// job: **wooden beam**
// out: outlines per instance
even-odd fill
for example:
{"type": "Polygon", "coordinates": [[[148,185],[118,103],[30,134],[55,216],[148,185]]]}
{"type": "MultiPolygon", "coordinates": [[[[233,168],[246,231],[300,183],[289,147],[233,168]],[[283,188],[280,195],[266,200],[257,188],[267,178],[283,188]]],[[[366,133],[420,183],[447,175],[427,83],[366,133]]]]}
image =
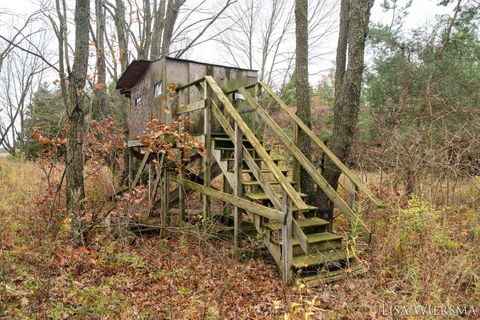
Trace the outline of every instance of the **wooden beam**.
{"type": "Polygon", "coordinates": [[[130,188],[132,188],[134,177],[134,171],[135,159],[133,155],[133,152],[131,148],[127,148],[128,162],[128,184],[130,188]]]}
{"type": "Polygon", "coordinates": [[[222,192],[212,188],[201,185],[183,178],[176,177],[172,177],[171,180],[178,184],[180,184],[185,187],[209,196],[219,200],[252,212],[263,217],[274,220],[283,224],[285,216],[281,211],[271,208],[262,205],[239,197],[222,192]]]}
{"type": "MultiPolygon", "coordinates": [[[[205,103],[204,114],[204,127],[205,147],[206,151],[202,159],[204,178],[204,186],[210,189],[211,183],[211,160],[212,156],[211,133],[211,108],[209,100],[210,100],[210,92],[209,88],[205,85],[204,96],[205,103]]],[[[205,194],[202,194],[203,210],[204,219],[210,216],[210,206],[211,202],[209,196],[205,194]]]]}
{"type": "Polygon", "coordinates": [[[206,76],[205,79],[217,97],[223,104],[225,110],[238,126],[255,150],[271,171],[272,175],[277,179],[284,190],[286,190],[293,203],[301,209],[307,209],[308,205],[303,200],[272,159],[268,153],[234,107],[211,76],[206,76]]]}
{"type": "Polygon", "coordinates": [[[133,140],[128,140],[127,143],[127,147],[131,148],[134,147],[140,147],[144,145],[139,141],[141,140],[135,139],[133,140]]]}
{"type": "MultiPolygon", "coordinates": [[[[231,186],[232,190],[234,189],[234,174],[228,171],[228,167],[227,163],[228,162],[221,159],[221,152],[220,150],[216,150],[212,148],[212,154],[213,158],[221,169],[222,173],[224,174],[225,178],[230,186],[231,186]]],[[[213,105],[212,107],[212,112],[213,110],[213,105]]]]}
{"type": "Polygon", "coordinates": [[[259,82],[268,94],[279,104],[280,108],[288,114],[293,120],[322,150],[343,173],[378,207],[384,208],[385,206],[366,186],[338,157],[325,145],[321,139],[317,137],[313,131],[282,101],[267,84],[263,82],[259,82]]]}
{"type": "Polygon", "coordinates": [[[315,182],[327,195],[332,201],[349,220],[355,222],[363,235],[368,239],[371,237],[371,232],[363,222],[339,195],[320,173],[315,167],[294,143],[260,105],[245,89],[240,88],[239,90],[251,105],[256,107],[256,110],[266,125],[279,136],[285,146],[297,160],[301,166],[305,169],[315,182]]]}
{"type": "MultiPolygon", "coordinates": [[[[245,146],[243,146],[243,157],[248,166],[252,173],[260,184],[263,189],[277,210],[281,210],[281,201],[277,194],[274,190],[265,176],[261,171],[260,167],[257,164],[245,146]]],[[[215,117],[232,141],[235,139],[235,133],[228,122],[228,121],[222,113],[214,101],[212,99],[212,112],[215,117]]]]}
{"type": "MultiPolygon", "coordinates": [[[[245,161],[262,188],[269,199],[277,210],[282,210],[282,204],[280,198],[275,190],[274,190],[267,177],[262,173],[260,168],[245,146],[243,146],[243,157],[245,161]]],[[[223,115],[214,101],[212,99],[212,112],[215,117],[219,122],[229,137],[234,141],[235,134],[224,115],[223,115]]],[[[300,245],[306,254],[308,254],[308,242],[306,236],[294,219],[293,224],[293,232],[300,245]]]]}
{"type": "Polygon", "coordinates": [[[292,279],[292,261],[293,257],[292,240],[292,223],[293,219],[292,214],[292,201],[284,190],[282,198],[282,211],[286,216],[285,222],[282,226],[282,276],[284,284],[289,284],[292,279]]]}
{"type": "Polygon", "coordinates": [[[132,183],[131,189],[135,188],[139,180],[140,179],[147,162],[150,156],[151,152],[150,150],[146,150],[148,151],[146,152],[135,177],[132,183]]]}
{"type": "Polygon", "coordinates": [[[176,92],[178,92],[195,85],[199,84],[204,81],[204,78],[200,78],[193,81],[184,85],[179,86],[175,88],[176,92]]]}
{"type": "MultiPolygon", "coordinates": [[[[298,160],[294,157],[293,164],[293,169],[292,180],[296,181],[300,182],[296,184],[296,188],[299,192],[301,188],[300,177],[301,166],[299,164],[298,160]]],[[[297,124],[292,120],[293,126],[293,140],[296,146],[299,146],[299,129],[297,124]]]]}
{"type": "MultiPolygon", "coordinates": [[[[238,126],[235,122],[234,133],[234,188],[234,195],[238,197],[242,197],[242,187],[243,189],[242,180],[242,174],[243,152],[243,140],[242,133],[238,126]]],[[[238,206],[234,206],[234,248],[238,248],[238,233],[240,214],[240,209],[238,206]]]]}
{"type": "Polygon", "coordinates": [[[191,112],[192,111],[201,109],[205,108],[205,100],[201,100],[185,105],[177,107],[176,114],[179,115],[185,113],[191,112]]]}

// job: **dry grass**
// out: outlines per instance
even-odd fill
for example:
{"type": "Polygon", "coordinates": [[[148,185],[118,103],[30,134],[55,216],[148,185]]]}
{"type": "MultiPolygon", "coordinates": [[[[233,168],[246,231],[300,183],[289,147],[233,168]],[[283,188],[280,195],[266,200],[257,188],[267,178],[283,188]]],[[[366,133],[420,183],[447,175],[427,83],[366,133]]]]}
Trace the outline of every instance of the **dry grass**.
{"type": "MultiPolygon", "coordinates": [[[[155,236],[138,238],[133,244],[126,244],[100,229],[94,235],[90,247],[74,248],[68,242],[68,223],[61,224],[57,233],[45,231],[52,217],[43,199],[46,183],[39,169],[33,164],[2,159],[0,163],[0,318],[11,319],[277,319],[284,319],[285,312],[293,319],[305,319],[310,311],[310,319],[390,319],[389,306],[402,306],[411,307],[416,304],[436,306],[447,305],[467,305],[476,307],[477,316],[470,314],[470,319],[480,318],[480,228],[479,211],[469,206],[436,207],[418,198],[408,201],[400,198],[387,184],[376,184],[375,192],[390,205],[385,211],[364,206],[364,217],[375,233],[372,245],[359,254],[369,271],[363,278],[351,279],[313,289],[282,287],[279,274],[272,262],[264,259],[237,259],[231,249],[231,242],[210,237],[199,224],[183,230],[177,230],[169,240],[163,240],[155,236]]],[[[87,183],[88,207],[92,210],[99,207],[112,188],[108,174],[104,172],[89,179],[87,183]]],[[[451,319],[456,317],[432,315],[430,319],[451,319]]],[[[63,214],[59,207],[54,214],[63,214]]]]}

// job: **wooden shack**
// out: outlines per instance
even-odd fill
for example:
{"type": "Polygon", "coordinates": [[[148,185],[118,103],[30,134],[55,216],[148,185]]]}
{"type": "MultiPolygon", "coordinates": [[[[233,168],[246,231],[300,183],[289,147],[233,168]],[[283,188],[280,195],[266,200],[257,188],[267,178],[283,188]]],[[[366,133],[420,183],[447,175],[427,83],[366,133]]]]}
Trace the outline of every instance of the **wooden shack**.
{"type": "MultiPolygon", "coordinates": [[[[182,91],[181,95],[174,100],[170,89],[184,85],[208,75],[212,76],[224,91],[228,92],[257,82],[257,71],[253,70],[200,62],[196,61],[166,57],[155,61],[137,60],[132,61],[117,83],[117,89],[129,99],[128,122],[129,140],[135,139],[144,132],[149,117],[156,117],[169,124],[176,119],[176,108],[180,105],[199,100],[199,91],[192,88],[182,91]]],[[[190,114],[194,124],[190,129],[192,133],[200,132],[200,126],[203,121],[203,113],[200,111],[190,114]]],[[[217,123],[212,123],[212,131],[220,127],[217,123]]],[[[236,104],[241,109],[242,103],[236,104]]],[[[249,119],[250,123],[256,120],[249,119]]],[[[243,112],[248,113],[249,109],[243,112]]],[[[251,123],[252,127],[256,125],[251,123]]]]}

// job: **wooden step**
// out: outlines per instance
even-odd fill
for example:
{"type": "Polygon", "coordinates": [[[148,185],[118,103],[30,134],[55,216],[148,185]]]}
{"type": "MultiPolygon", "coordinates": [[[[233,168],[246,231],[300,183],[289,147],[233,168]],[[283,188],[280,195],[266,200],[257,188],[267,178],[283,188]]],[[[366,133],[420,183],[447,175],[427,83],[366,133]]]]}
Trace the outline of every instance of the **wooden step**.
{"type": "Polygon", "coordinates": [[[305,212],[318,210],[318,207],[310,205],[309,206],[308,204],[306,209],[299,209],[296,205],[292,205],[292,211],[295,212],[305,212]]]}
{"type": "MultiPolygon", "coordinates": [[[[343,237],[329,232],[321,232],[323,233],[310,234],[306,235],[308,244],[316,244],[326,242],[336,242],[335,246],[330,247],[332,248],[327,248],[327,250],[338,248],[338,243],[341,247],[343,237]]],[[[294,238],[292,238],[292,245],[299,245],[299,242],[294,238]]],[[[282,241],[279,239],[278,241],[274,240],[273,242],[279,245],[282,245],[282,241]]]]}
{"type": "Polygon", "coordinates": [[[357,276],[365,273],[369,270],[358,262],[354,262],[349,268],[341,269],[333,271],[323,271],[313,276],[301,277],[296,278],[297,285],[303,284],[310,288],[329,283],[342,280],[353,276],[357,276]]]}
{"type": "MultiPolygon", "coordinates": [[[[259,201],[268,200],[270,199],[269,196],[264,193],[246,193],[245,192],[244,197],[251,199],[249,200],[259,201]]],[[[307,194],[301,193],[299,193],[300,197],[307,197],[307,194]]],[[[281,193],[277,193],[277,194],[279,198],[283,197],[281,193]]]]}
{"type": "Polygon", "coordinates": [[[335,263],[339,263],[344,260],[351,258],[351,256],[347,256],[346,251],[339,251],[333,250],[335,251],[314,253],[306,255],[302,255],[293,257],[292,262],[292,266],[297,269],[319,266],[327,265],[335,263]]]}
{"type": "MultiPolygon", "coordinates": [[[[232,152],[236,149],[232,146],[219,146],[215,145],[214,149],[218,150],[227,151],[232,151],[232,152]]],[[[252,147],[247,147],[247,150],[251,151],[255,151],[256,150],[252,147]]]]}
{"type": "MultiPolygon", "coordinates": [[[[226,142],[231,142],[233,143],[229,136],[225,134],[224,136],[212,136],[211,139],[212,140],[226,142]]],[[[248,139],[244,137],[243,142],[245,142],[249,143],[248,139]]],[[[259,139],[260,142],[264,141],[260,139],[259,139]]]]}
{"type": "MultiPolygon", "coordinates": [[[[285,159],[278,157],[271,157],[274,162],[284,161],[283,160],[285,159]]],[[[222,160],[227,161],[234,161],[235,159],[230,156],[230,157],[227,158],[227,157],[222,158],[222,160]]],[[[258,161],[262,161],[264,160],[260,158],[256,158],[253,160],[258,161]]]]}
{"type": "MultiPolygon", "coordinates": [[[[317,226],[325,226],[329,224],[329,222],[327,221],[317,217],[312,217],[314,218],[298,219],[295,220],[298,225],[302,228],[305,228],[317,226]]],[[[264,227],[272,231],[276,231],[281,230],[282,226],[282,224],[280,223],[271,222],[263,224],[264,227]]]]}
{"type": "MultiPolygon", "coordinates": [[[[261,169],[261,172],[264,173],[271,173],[271,170],[267,168],[268,169],[261,169]]],[[[279,169],[283,174],[288,173],[289,169],[285,168],[283,169],[279,169]]],[[[245,173],[252,173],[252,170],[248,169],[243,169],[242,172],[245,173]]],[[[233,169],[230,170],[228,170],[233,172],[233,169]]]]}
{"type": "MultiPolygon", "coordinates": [[[[256,186],[261,184],[256,180],[252,180],[250,181],[242,181],[242,184],[246,186],[256,186]]],[[[268,180],[269,184],[273,185],[277,185],[279,184],[278,180],[268,180]]],[[[294,181],[290,180],[289,182],[293,184],[297,184],[298,182],[299,181],[294,181]]]]}

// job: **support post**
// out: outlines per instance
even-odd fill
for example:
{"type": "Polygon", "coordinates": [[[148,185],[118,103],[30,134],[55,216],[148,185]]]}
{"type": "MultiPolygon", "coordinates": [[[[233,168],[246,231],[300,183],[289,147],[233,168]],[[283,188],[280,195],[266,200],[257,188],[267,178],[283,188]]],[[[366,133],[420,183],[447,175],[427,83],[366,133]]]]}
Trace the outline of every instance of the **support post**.
{"type": "Polygon", "coordinates": [[[135,157],[134,159],[132,148],[128,148],[128,170],[128,174],[129,186],[131,189],[133,184],[134,178],[134,165],[135,157]]]}
{"type": "Polygon", "coordinates": [[[147,164],[148,168],[148,200],[149,208],[152,208],[155,199],[154,198],[153,189],[154,191],[154,167],[152,163],[151,162],[147,164]]]}
{"type": "MultiPolygon", "coordinates": [[[[234,195],[238,197],[242,197],[242,175],[243,153],[243,142],[242,133],[236,122],[234,128],[235,132],[234,147],[234,195]]],[[[239,207],[235,206],[234,209],[234,249],[238,248],[238,232],[239,228],[240,212],[239,207]]]]}
{"type": "MultiPolygon", "coordinates": [[[[294,186],[297,191],[300,191],[300,173],[301,167],[298,160],[294,157],[293,162],[293,169],[292,180],[297,182],[294,186]]],[[[298,148],[299,144],[299,126],[293,121],[292,120],[293,132],[293,139],[294,143],[298,148]]]]}
{"type": "MultiPolygon", "coordinates": [[[[224,173],[223,176],[223,188],[222,188],[224,193],[234,193],[232,192],[234,191],[230,190],[230,186],[226,175],[224,173]]],[[[228,203],[224,202],[223,207],[223,216],[225,217],[229,216],[230,211],[230,207],[231,207],[228,203]]]]}
{"type": "MultiPolygon", "coordinates": [[[[182,227],[185,221],[185,200],[184,187],[180,184],[178,184],[178,196],[179,218],[179,225],[182,227]]],[[[184,176],[184,166],[183,168],[184,162],[183,164],[184,153],[185,152],[181,151],[180,156],[180,163],[179,176],[182,180],[184,176]]],[[[182,121],[185,117],[181,116],[180,117],[179,129],[184,131],[188,130],[182,121]]],[[[189,102],[189,97],[188,100],[189,102]]]]}
{"type": "MultiPolygon", "coordinates": [[[[161,207],[162,223],[164,226],[163,230],[168,230],[168,227],[170,227],[170,218],[168,214],[169,210],[169,179],[168,172],[166,168],[162,168],[162,200],[161,207]]],[[[161,237],[165,237],[169,234],[161,234],[161,237]]]]}
{"type": "MultiPolygon", "coordinates": [[[[182,185],[178,184],[178,189],[179,195],[178,193],[179,211],[179,225],[181,226],[184,224],[185,220],[185,199],[184,188],[182,185]]],[[[181,162],[181,165],[179,175],[182,180],[183,178],[183,165],[181,162]]],[[[183,152],[181,156],[183,160],[183,152]]]]}
{"type": "MultiPolygon", "coordinates": [[[[204,87],[204,97],[205,101],[204,116],[204,131],[205,145],[206,153],[202,160],[203,164],[203,170],[204,186],[210,189],[211,183],[211,120],[211,108],[210,93],[210,89],[207,82],[205,80],[204,87]]],[[[204,194],[202,196],[203,208],[203,212],[204,218],[208,218],[210,215],[210,198],[204,194]]]]}
{"type": "Polygon", "coordinates": [[[282,200],[282,212],[285,213],[285,220],[282,226],[282,279],[285,284],[289,284],[292,279],[292,269],[291,271],[293,253],[292,248],[292,224],[293,220],[292,213],[292,200],[290,199],[285,191],[283,191],[282,200]]]}

